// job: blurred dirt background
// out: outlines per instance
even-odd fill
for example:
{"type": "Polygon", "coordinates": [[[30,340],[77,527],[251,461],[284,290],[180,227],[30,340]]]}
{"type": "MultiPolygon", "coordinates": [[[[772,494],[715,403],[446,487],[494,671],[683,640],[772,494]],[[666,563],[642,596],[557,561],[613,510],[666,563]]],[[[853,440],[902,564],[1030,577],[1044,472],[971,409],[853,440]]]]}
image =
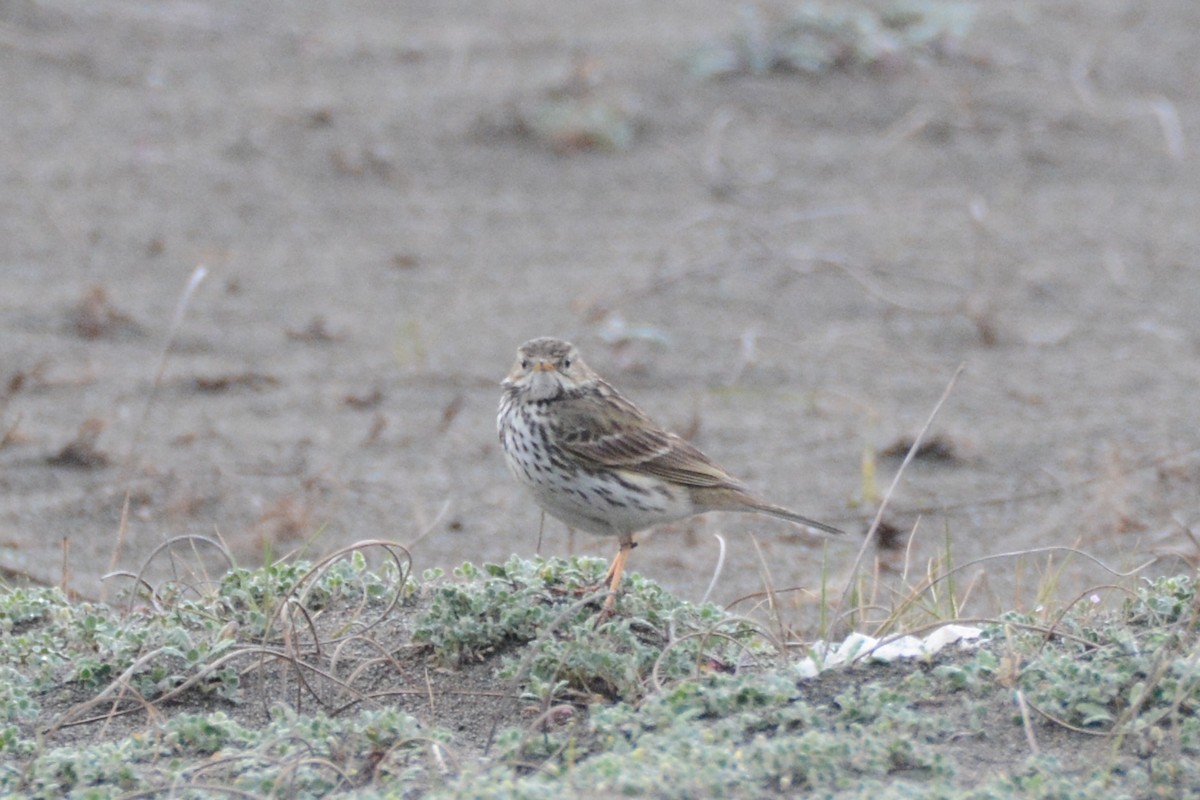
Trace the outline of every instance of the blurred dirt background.
{"type": "MultiPolygon", "coordinates": [[[[853,532],[832,543],[767,519],[717,514],[668,526],[635,552],[630,567],[695,600],[710,582],[722,534],[729,552],[713,598],[726,603],[771,584],[804,609],[822,580],[844,581],[878,499],[959,363],[966,368],[931,430],[935,444],[907,470],[893,499],[891,548],[868,554],[893,586],[911,584],[947,548],[955,562],[1032,547],[1076,546],[1121,571],[1158,557],[1146,574],[1177,572],[1195,561],[1200,479],[1200,169],[1200,6],[1191,0],[978,3],[970,32],[924,53],[810,75],[769,73],[698,79],[688,56],[745,28],[748,8],[733,2],[268,3],[0,1],[0,562],[9,579],[63,583],[85,597],[115,596],[128,580],[100,580],[111,568],[164,575],[171,562],[155,549],[174,536],[220,537],[244,565],[302,548],[315,557],[358,539],[387,538],[410,544],[417,570],[536,553],[540,513],[508,477],[494,436],[494,406],[517,344],[537,334],[572,338],[601,375],[773,500],[853,532]],[[566,97],[600,116],[600,133],[546,120],[566,97]],[[188,300],[165,362],[161,355],[189,279],[201,264],[207,272],[188,300]],[[875,456],[875,482],[864,479],[864,454],[875,456]]],[[[1058,553],[970,565],[955,580],[987,609],[1034,605],[1040,583],[1066,596],[1115,578],[1088,560],[1058,553]]],[[[546,522],[541,553],[611,555],[615,545],[546,522]]],[[[789,6],[764,4],[757,16],[771,25],[789,6]]]]}

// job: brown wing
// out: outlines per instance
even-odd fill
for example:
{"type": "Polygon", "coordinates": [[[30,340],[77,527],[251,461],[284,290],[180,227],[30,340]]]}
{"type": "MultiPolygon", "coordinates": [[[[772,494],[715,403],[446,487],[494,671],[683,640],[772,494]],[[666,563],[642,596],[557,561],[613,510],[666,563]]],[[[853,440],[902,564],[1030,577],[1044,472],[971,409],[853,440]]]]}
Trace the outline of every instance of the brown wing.
{"type": "Polygon", "coordinates": [[[555,430],[558,443],[582,462],[596,468],[625,469],[696,487],[718,487],[741,488],[740,484],[695,447],[676,435],[660,429],[637,407],[603,383],[600,393],[589,393],[556,402],[559,422],[555,430]]]}

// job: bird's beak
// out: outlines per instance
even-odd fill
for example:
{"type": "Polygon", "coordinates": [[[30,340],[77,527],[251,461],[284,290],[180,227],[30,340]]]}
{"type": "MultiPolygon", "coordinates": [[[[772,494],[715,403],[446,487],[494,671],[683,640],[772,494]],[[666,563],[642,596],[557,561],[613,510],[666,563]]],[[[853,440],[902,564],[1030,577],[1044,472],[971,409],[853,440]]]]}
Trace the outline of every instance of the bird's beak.
{"type": "Polygon", "coordinates": [[[534,372],[551,372],[555,370],[555,364],[548,360],[542,360],[538,361],[535,361],[532,368],[534,372]]]}

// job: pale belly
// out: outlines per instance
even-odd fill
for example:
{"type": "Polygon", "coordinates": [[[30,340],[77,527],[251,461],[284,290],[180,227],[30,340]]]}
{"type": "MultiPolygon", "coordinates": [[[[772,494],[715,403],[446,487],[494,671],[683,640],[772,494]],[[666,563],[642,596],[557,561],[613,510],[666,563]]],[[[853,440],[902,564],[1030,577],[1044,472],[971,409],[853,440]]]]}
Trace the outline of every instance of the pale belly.
{"type": "Polygon", "coordinates": [[[613,535],[636,532],[660,523],[681,519],[695,513],[693,505],[685,490],[655,479],[626,472],[613,477],[577,473],[567,486],[554,481],[521,481],[528,486],[536,501],[547,513],[574,528],[597,534],[613,535]]]}

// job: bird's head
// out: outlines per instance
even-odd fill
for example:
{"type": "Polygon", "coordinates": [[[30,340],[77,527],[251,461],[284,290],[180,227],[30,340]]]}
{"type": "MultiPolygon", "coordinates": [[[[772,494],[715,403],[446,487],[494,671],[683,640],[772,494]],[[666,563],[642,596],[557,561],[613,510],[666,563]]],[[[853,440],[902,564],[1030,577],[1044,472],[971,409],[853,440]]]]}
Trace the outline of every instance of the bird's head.
{"type": "Polygon", "coordinates": [[[596,379],[595,375],[579,356],[576,348],[568,342],[550,337],[540,337],[526,342],[519,347],[514,365],[503,385],[507,388],[514,390],[530,401],[549,400],[579,388],[596,379]]]}

